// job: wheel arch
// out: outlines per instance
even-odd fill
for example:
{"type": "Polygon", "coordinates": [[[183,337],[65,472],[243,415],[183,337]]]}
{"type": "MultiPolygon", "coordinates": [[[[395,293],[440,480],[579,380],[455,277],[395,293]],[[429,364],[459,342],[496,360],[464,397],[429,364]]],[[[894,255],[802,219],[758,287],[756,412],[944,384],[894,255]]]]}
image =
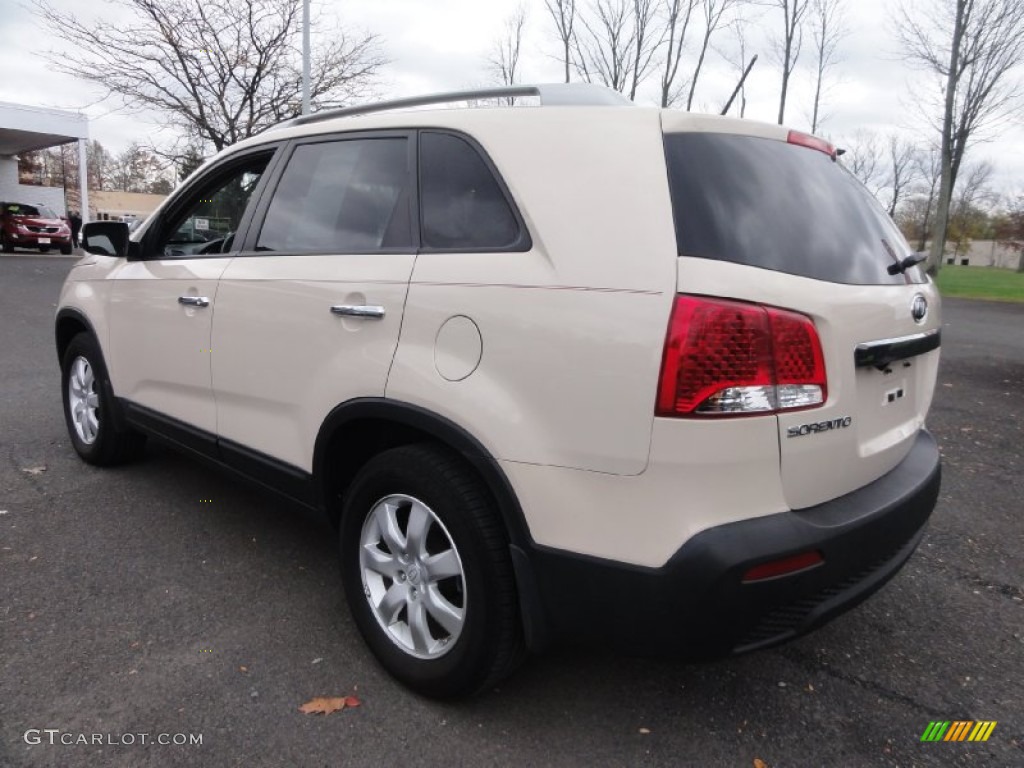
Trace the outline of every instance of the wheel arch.
{"type": "Polygon", "coordinates": [[[73,337],[81,332],[91,333],[97,340],[98,345],[101,341],[89,319],[79,310],[68,306],[59,310],[56,316],[54,329],[56,349],[59,363],[63,361],[64,354],[73,337]]]}
{"type": "Polygon", "coordinates": [[[530,554],[535,548],[521,507],[511,484],[495,458],[472,434],[449,419],[419,406],[383,398],[359,398],[342,404],[333,409],[321,425],[314,448],[313,473],[318,502],[335,526],[339,523],[342,494],[361,467],[371,458],[384,450],[416,442],[431,442],[445,446],[459,454],[478,475],[493,498],[508,534],[526,643],[531,650],[540,650],[548,644],[547,622],[530,554]]]}
{"type": "Polygon", "coordinates": [[[526,544],[532,541],[520,506],[510,483],[495,459],[480,442],[467,431],[447,418],[415,405],[383,398],[357,398],[334,408],[321,425],[314,448],[313,473],[316,480],[319,499],[334,522],[340,496],[358,471],[368,460],[383,450],[415,442],[438,442],[460,454],[482,479],[498,506],[512,543],[526,544]]]}

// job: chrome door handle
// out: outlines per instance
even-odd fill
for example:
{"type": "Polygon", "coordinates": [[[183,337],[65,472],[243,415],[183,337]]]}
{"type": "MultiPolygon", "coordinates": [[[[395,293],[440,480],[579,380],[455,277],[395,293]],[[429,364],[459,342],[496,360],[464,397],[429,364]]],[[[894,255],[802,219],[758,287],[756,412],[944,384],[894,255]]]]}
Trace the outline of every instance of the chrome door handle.
{"type": "Polygon", "coordinates": [[[377,305],[334,305],[329,309],[333,314],[345,316],[365,318],[380,319],[385,316],[385,307],[377,305]]]}
{"type": "Polygon", "coordinates": [[[205,307],[209,306],[210,301],[207,297],[197,296],[178,296],[178,303],[184,305],[188,306],[205,307]]]}

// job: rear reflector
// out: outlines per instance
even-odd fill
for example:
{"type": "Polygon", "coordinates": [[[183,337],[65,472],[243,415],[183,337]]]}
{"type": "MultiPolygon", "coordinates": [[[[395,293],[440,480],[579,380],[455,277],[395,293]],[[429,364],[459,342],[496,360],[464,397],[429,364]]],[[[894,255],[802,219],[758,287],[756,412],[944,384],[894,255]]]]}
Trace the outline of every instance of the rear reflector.
{"type": "Polygon", "coordinates": [[[794,574],[818,566],[824,562],[822,555],[816,549],[789,557],[767,562],[749,569],[742,578],[743,583],[766,580],[794,574]]]}
{"type": "Polygon", "coordinates": [[[835,160],[837,156],[836,148],[830,142],[815,136],[797,131],[789,131],[787,139],[788,143],[813,149],[823,152],[835,160]]]}
{"type": "Polygon", "coordinates": [[[748,303],[680,295],[675,300],[666,338],[656,408],[658,416],[730,416],[764,414],[815,407],[823,404],[827,396],[825,367],[819,339],[813,322],[806,316],[790,311],[748,303]]]}

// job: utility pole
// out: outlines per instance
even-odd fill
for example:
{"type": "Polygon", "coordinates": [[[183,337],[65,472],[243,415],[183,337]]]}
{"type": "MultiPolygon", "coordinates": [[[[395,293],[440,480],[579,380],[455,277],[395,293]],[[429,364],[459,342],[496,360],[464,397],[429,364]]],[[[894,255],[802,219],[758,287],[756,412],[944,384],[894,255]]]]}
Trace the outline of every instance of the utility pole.
{"type": "Polygon", "coordinates": [[[303,0],[303,69],[302,92],[302,114],[307,115],[310,111],[310,0],[303,0]]]}

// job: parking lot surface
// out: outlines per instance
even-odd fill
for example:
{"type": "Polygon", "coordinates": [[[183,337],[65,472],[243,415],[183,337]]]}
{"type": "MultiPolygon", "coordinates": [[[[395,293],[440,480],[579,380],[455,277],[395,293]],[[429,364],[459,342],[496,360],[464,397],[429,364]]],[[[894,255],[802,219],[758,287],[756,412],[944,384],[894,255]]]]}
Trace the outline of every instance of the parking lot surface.
{"type": "Polygon", "coordinates": [[[333,535],[322,521],[152,443],[142,463],[103,471],[80,463],[65,437],[51,314],[71,260],[11,255],[0,258],[0,766],[377,766],[754,766],[807,766],[1024,765],[1024,306],[955,300],[944,302],[943,361],[929,423],[944,454],[943,490],[922,545],[903,571],[874,598],[813,634],[780,648],[712,664],[691,665],[564,649],[534,659],[501,687],[465,703],[441,704],[415,697],[379,670],[349,619],[339,582],[333,535]],[[929,721],[997,721],[988,742],[920,742],[929,721]],[[362,705],[325,716],[301,714],[298,707],[316,696],[357,696],[362,705]]]}

